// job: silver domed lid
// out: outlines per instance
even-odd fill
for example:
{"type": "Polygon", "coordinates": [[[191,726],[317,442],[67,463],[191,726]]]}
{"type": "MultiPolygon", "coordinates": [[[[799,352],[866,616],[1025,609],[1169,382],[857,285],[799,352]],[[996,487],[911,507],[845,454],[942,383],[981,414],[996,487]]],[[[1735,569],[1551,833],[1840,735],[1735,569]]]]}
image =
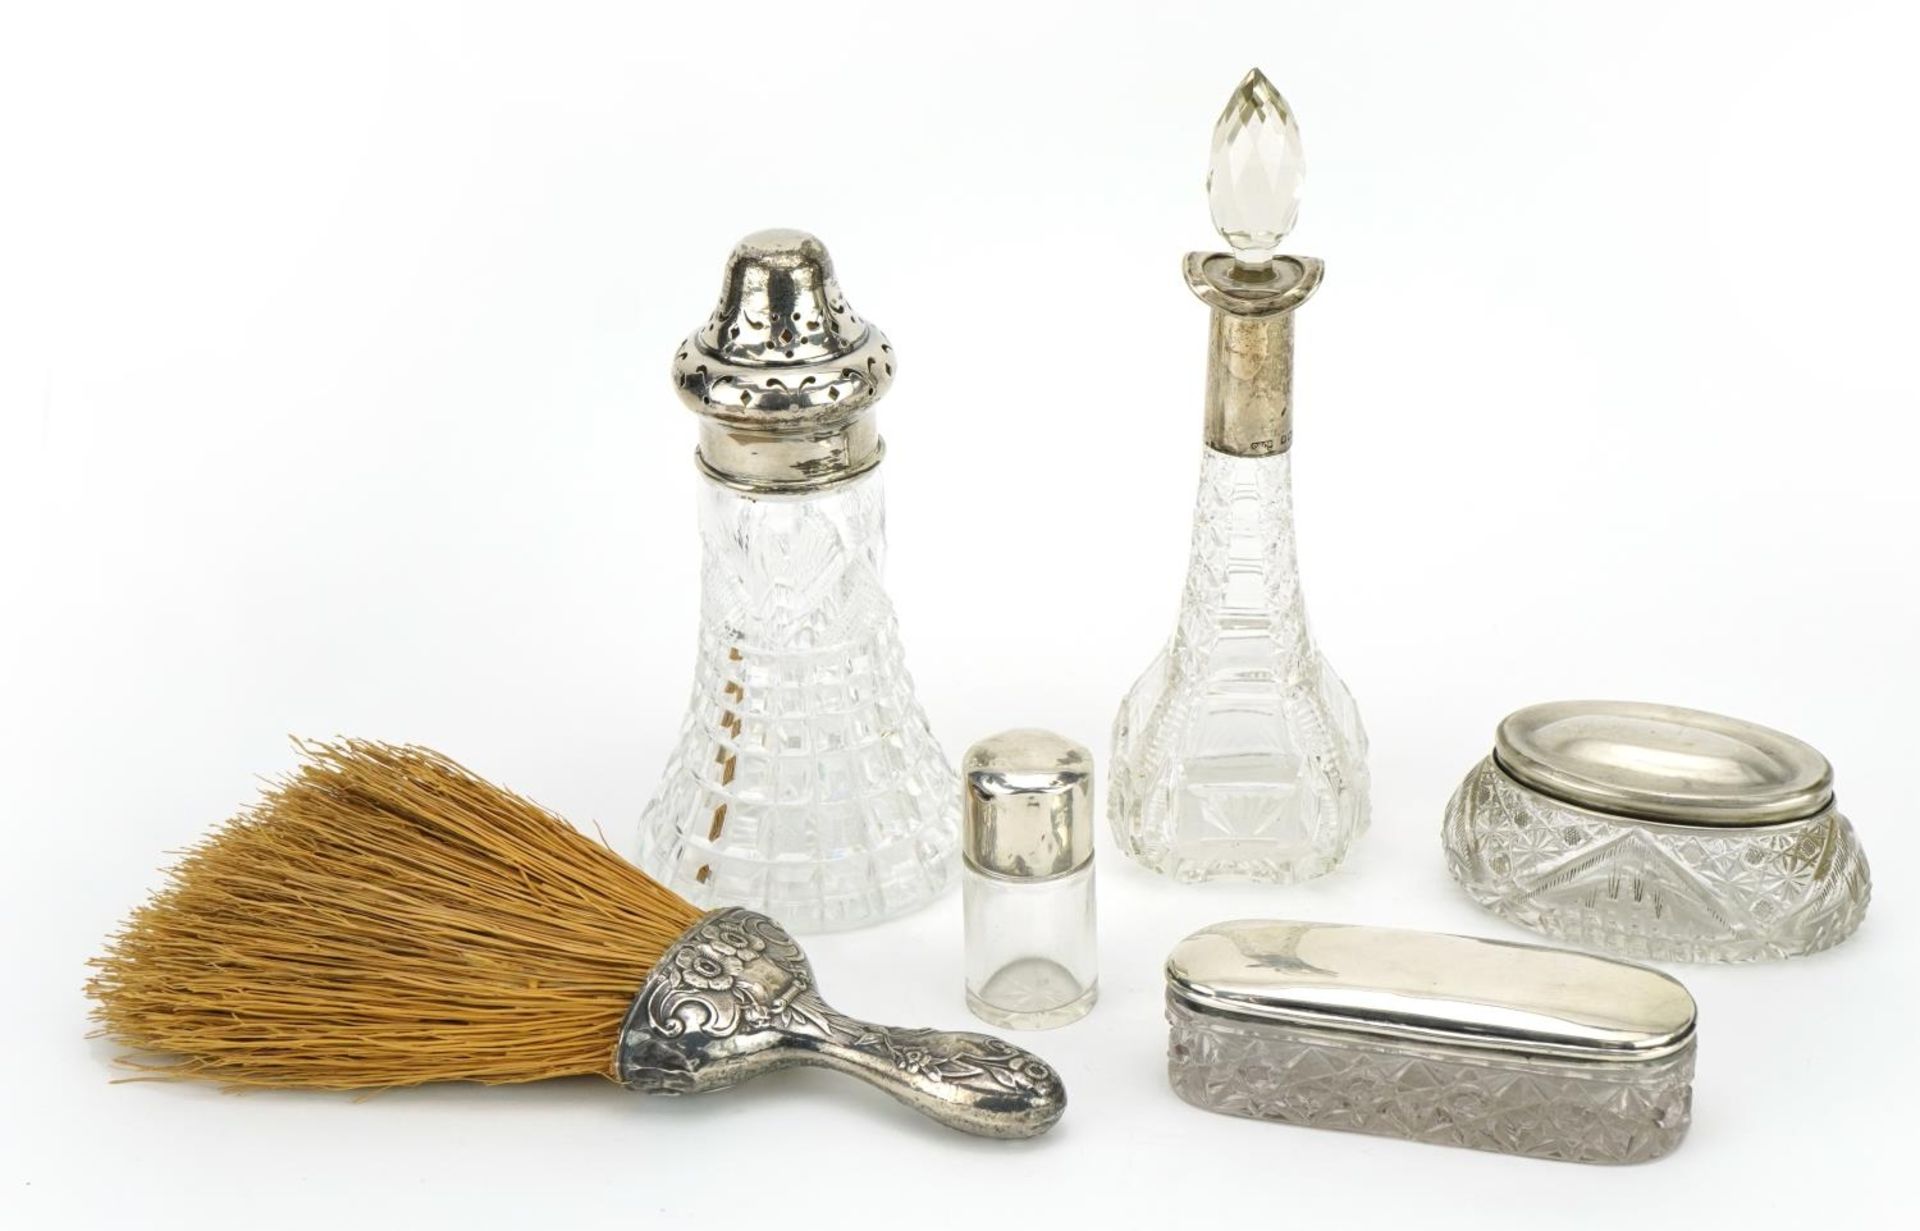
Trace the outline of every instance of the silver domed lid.
{"type": "Polygon", "coordinates": [[[709,475],[730,486],[757,492],[813,491],[856,477],[878,464],[885,450],[872,418],[873,406],[892,384],[893,350],[880,330],[853,312],[837,282],[828,252],[816,237],[796,229],[758,231],[739,242],[727,261],[719,303],[705,325],[682,343],[671,368],[681,400],[703,418],[698,460],[709,475]]]}
{"type": "Polygon", "coordinates": [[[1036,880],[1065,875],[1085,866],[1093,856],[1092,807],[1093,756],[1084,746],[1048,730],[1015,728],[981,740],[969,749],[963,762],[965,816],[963,846],[966,863],[981,872],[1002,878],[1036,880]]]}

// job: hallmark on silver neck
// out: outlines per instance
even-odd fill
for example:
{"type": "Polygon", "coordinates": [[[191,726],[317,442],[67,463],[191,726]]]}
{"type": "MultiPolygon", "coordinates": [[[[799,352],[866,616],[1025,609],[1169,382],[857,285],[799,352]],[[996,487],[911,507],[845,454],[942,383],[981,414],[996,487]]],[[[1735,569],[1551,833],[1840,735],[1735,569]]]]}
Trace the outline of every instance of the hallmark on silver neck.
{"type": "Polygon", "coordinates": [[[1305,182],[1299,130],[1290,106],[1257,67],[1244,76],[1215,125],[1207,185],[1213,222],[1232,252],[1188,254],[1184,268],[1189,289],[1211,309],[1204,438],[1209,449],[1237,457],[1267,457],[1288,452],[1292,438],[1293,311],[1316,291],[1325,268],[1316,258],[1279,254],[1276,248],[1294,226],[1305,182]]]}

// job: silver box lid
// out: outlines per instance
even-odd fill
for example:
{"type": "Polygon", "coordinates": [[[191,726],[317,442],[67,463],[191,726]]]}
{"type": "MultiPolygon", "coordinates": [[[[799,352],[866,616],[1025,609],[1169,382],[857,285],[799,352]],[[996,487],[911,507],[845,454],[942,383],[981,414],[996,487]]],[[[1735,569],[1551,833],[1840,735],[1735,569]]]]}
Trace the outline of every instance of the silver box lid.
{"type": "Polygon", "coordinates": [[[1819,813],[1833,801],[1832,770],[1825,757],[1801,740],[1752,722],[1699,710],[1646,702],[1575,700],[1533,705],[1510,714],[1497,728],[1494,758],[1502,770],[1524,786],[1567,803],[1633,819],[1710,826],[1748,826],[1797,820],[1819,813]]]}
{"type": "Polygon", "coordinates": [[[1566,950],[1420,931],[1297,921],[1247,920],[1217,924],[1186,937],[1172,952],[1165,967],[1169,993],[1204,1012],[1433,1043],[1579,1060],[1638,1061],[1669,1055],[1690,1043],[1696,1019],[1693,998],[1677,980],[1646,967],[1566,950]]]}

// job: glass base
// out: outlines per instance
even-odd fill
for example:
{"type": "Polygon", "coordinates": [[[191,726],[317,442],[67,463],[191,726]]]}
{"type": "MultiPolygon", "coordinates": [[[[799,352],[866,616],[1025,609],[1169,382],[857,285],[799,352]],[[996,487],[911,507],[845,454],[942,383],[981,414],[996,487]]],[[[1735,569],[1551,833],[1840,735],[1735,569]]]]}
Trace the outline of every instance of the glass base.
{"type": "Polygon", "coordinates": [[[1049,959],[1035,957],[1015,960],[995,974],[978,993],[968,987],[966,1000],[970,1011],[983,1021],[1003,1029],[1042,1030],[1065,1026],[1085,1016],[1097,1002],[1098,981],[1082,989],[1067,969],[1049,959]]]}
{"type": "Polygon", "coordinates": [[[1622,1164],[1655,1160],[1679,1146],[1690,1125],[1694,1046],[1656,1060],[1572,1063],[1537,1057],[1509,1057],[1465,1047],[1425,1044],[1203,1013],[1169,998],[1169,1080],[1176,1095],[1202,1109],[1249,1118],[1574,1162],[1622,1164]]]}
{"type": "Polygon", "coordinates": [[[1871,896],[1871,872],[1850,821],[1831,806],[1800,821],[1745,827],[1695,827],[1633,821],[1560,802],[1520,785],[1490,756],[1472,770],[1448,804],[1442,830],[1449,872],[1476,902],[1493,913],[1558,941],[1641,960],[1685,962],[1741,962],[1811,954],[1843,941],[1860,925],[1871,896]]]}
{"type": "Polygon", "coordinates": [[[1227,878],[1289,884],[1328,873],[1340,863],[1370,817],[1366,735],[1352,697],[1311,641],[1294,553],[1289,457],[1235,458],[1209,450],[1204,458],[1187,582],[1174,635],[1122,701],[1114,726],[1108,797],[1109,820],[1121,851],[1156,872],[1187,882],[1227,878]]]}

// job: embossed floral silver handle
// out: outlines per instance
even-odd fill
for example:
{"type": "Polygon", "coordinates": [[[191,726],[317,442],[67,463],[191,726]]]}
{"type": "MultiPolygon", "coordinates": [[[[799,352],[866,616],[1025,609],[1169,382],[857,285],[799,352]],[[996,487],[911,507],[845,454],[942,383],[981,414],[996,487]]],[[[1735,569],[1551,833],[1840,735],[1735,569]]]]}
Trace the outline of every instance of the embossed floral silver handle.
{"type": "Polygon", "coordinates": [[[1032,1137],[1049,1129],[1065,1111],[1065,1091],[1056,1073],[1036,1056],[995,1037],[978,1033],[880,1026],[844,1016],[820,998],[809,962],[795,941],[774,920],[746,909],[728,908],[705,916],[669,947],[638,992],[622,1027],[616,1059],[619,1079],[631,1089],[664,1094],[698,1093],[725,1088],[765,1072],[806,1063],[857,1076],[941,1123],[974,1135],[1002,1138],[1032,1137]]]}

